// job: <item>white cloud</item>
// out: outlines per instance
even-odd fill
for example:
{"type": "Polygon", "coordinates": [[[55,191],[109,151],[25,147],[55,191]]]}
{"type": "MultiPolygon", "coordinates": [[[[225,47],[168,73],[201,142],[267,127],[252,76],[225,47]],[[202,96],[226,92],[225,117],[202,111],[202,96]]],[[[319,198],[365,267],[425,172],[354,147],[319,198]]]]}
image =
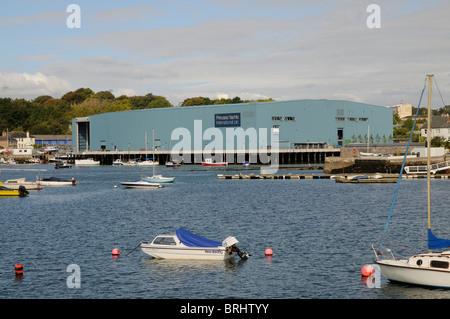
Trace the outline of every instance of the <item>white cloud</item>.
{"type": "MultiPolygon", "coordinates": [[[[97,33],[86,26],[85,33],[57,39],[59,45],[71,55],[63,60],[53,60],[42,65],[38,70],[44,74],[68,81],[72,90],[81,87],[89,87],[94,90],[112,90],[116,94],[133,95],[151,93],[165,96],[175,105],[189,97],[200,96],[214,97],[218,94],[226,94],[230,97],[239,96],[243,99],[272,97],[276,100],[297,99],[347,99],[381,105],[395,104],[401,101],[416,104],[426,73],[435,73],[444,99],[450,85],[448,53],[450,49],[448,38],[450,33],[447,14],[450,10],[449,2],[398,1],[394,3],[384,0],[377,1],[381,8],[381,29],[368,29],[366,8],[372,1],[309,1],[293,2],[249,1],[242,9],[234,10],[242,2],[217,0],[207,7],[196,23],[168,26],[171,18],[184,14],[172,3],[170,12],[164,12],[164,5],[159,4],[145,9],[147,13],[157,12],[165,15],[165,24],[160,27],[147,27],[134,30],[111,28],[110,32],[97,33]],[[217,10],[211,15],[210,10],[213,5],[221,6],[229,15],[220,17],[217,10]],[[303,8],[316,12],[311,16],[300,14],[303,8]],[[215,19],[205,18],[209,14],[215,19]]],[[[111,17],[124,15],[123,19],[139,19],[141,7],[137,6],[106,11],[95,19],[107,24],[111,17]]],[[[58,56],[64,56],[62,52],[54,52],[58,56]]],[[[101,30],[110,30],[103,24],[101,30]]]]}
{"type": "Polygon", "coordinates": [[[47,76],[39,72],[34,74],[24,73],[0,73],[0,96],[15,98],[13,97],[32,99],[41,95],[50,95],[54,97],[59,97],[70,90],[70,86],[68,82],[55,76],[47,76]]]}

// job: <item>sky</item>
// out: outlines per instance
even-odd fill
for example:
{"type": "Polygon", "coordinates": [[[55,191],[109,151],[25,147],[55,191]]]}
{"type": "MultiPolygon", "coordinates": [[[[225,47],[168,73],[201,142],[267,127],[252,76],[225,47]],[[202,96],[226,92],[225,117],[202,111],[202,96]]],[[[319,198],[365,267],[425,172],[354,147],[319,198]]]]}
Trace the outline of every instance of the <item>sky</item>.
{"type": "Polygon", "coordinates": [[[427,74],[434,74],[438,89],[433,88],[433,107],[438,108],[450,103],[450,1],[446,0],[322,0],[155,0],[151,1],[85,0],[17,0],[2,3],[0,15],[0,97],[33,99],[41,95],[49,95],[58,98],[67,92],[83,87],[97,91],[110,90],[115,96],[152,94],[166,97],[175,107],[187,98],[199,96],[214,98],[238,96],[246,100],[272,98],[277,101],[305,99],[347,100],[384,106],[407,102],[417,107],[427,74]],[[70,4],[75,4],[79,10],[73,10],[70,4]]]}

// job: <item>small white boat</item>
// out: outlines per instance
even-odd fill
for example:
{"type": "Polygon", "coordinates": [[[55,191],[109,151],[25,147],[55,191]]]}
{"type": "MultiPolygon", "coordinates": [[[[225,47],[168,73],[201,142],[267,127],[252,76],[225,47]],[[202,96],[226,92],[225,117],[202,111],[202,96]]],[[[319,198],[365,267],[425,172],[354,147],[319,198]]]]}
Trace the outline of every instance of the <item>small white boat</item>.
{"type": "Polygon", "coordinates": [[[251,164],[247,161],[245,161],[241,164],[245,167],[249,167],[250,165],[251,164]]]}
{"type": "Polygon", "coordinates": [[[42,161],[38,158],[31,158],[27,160],[27,163],[34,164],[40,164],[41,162],[42,161]]]}
{"type": "Polygon", "coordinates": [[[112,165],[115,166],[122,166],[123,164],[123,163],[121,159],[117,159],[113,161],[112,165]]]}
{"type": "Polygon", "coordinates": [[[68,168],[72,168],[72,165],[67,163],[66,161],[59,160],[54,163],[55,170],[56,169],[61,169],[68,168]]]}
{"type": "Polygon", "coordinates": [[[143,161],[138,161],[137,164],[139,166],[158,166],[159,164],[159,162],[157,161],[154,162],[153,160],[147,160],[143,161]]]}
{"type": "Polygon", "coordinates": [[[226,166],[228,165],[227,162],[214,162],[211,158],[207,158],[200,164],[203,166],[226,166]]]}
{"type": "Polygon", "coordinates": [[[73,178],[70,180],[65,180],[60,178],[54,177],[48,177],[46,178],[38,179],[37,182],[38,182],[43,186],[76,186],[77,183],[75,179],[73,178]]]}
{"type": "Polygon", "coordinates": [[[75,165],[78,166],[85,166],[100,165],[100,161],[96,161],[92,158],[89,158],[85,159],[76,159],[75,161],[75,165]]]}
{"type": "Polygon", "coordinates": [[[26,178],[19,178],[15,179],[10,179],[3,182],[3,186],[4,186],[10,189],[14,189],[19,190],[20,186],[24,186],[27,190],[40,190],[43,188],[42,187],[38,181],[34,182],[26,180],[26,178]]]}
{"type": "Polygon", "coordinates": [[[152,176],[142,177],[142,179],[149,182],[158,183],[169,183],[174,182],[175,178],[176,177],[165,177],[161,175],[154,175],[152,176]]]}
{"type": "Polygon", "coordinates": [[[147,181],[143,179],[137,179],[139,180],[125,182],[121,182],[121,186],[122,185],[127,188],[147,189],[155,189],[164,187],[158,183],[155,183],[147,181]]]}
{"type": "Polygon", "coordinates": [[[176,162],[178,161],[173,160],[171,161],[166,162],[166,167],[177,167],[181,166],[181,163],[176,162]]]}
{"type": "Polygon", "coordinates": [[[122,165],[124,166],[137,166],[137,162],[134,160],[130,160],[126,162],[123,162],[122,165]]]}
{"type": "Polygon", "coordinates": [[[177,229],[175,234],[162,235],[156,236],[152,242],[141,242],[140,247],[143,252],[155,258],[180,260],[227,260],[233,258],[236,252],[243,260],[247,259],[250,255],[242,251],[236,246],[238,242],[236,238],[231,236],[227,237],[223,242],[219,242],[196,235],[184,229],[177,229]]]}

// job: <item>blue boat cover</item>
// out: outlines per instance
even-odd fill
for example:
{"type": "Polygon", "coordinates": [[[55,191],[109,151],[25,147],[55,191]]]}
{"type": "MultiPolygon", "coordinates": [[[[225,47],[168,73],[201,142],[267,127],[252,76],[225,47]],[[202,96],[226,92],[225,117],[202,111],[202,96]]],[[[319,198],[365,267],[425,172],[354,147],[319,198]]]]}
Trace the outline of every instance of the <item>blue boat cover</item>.
{"type": "Polygon", "coordinates": [[[215,247],[222,246],[222,243],[217,241],[212,240],[199,236],[188,231],[184,229],[176,229],[176,234],[179,240],[185,245],[189,247],[215,247]]]}
{"type": "Polygon", "coordinates": [[[441,248],[450,247],[450,240],[437,238],[432,232],[431,229],[428,229],[428,248],[431,249],[436,249],[441,248]]]}

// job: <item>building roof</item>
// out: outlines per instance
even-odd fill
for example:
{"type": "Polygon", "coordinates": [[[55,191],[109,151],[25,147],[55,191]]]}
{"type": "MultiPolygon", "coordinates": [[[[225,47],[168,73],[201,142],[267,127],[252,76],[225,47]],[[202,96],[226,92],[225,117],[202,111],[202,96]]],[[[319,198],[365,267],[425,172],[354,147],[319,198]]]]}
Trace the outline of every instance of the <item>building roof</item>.
{"type": "MultiPolygon", "coordinates": [[[[450,126],[450,122],[447,122],[447,118],[446,117],[438,116],[432,116],[431,121],[431,128],[449,128],[450,126]]],[[[422,128],[426,129],[428,125],[428,121],[427,121],[423,124],[422,128]]]]}
{"type": "Polygon", "coordinates": [[[35,140],[39,141],[40,140],[72,140],[72,135],[33,135],[35,139],[35,140]]]}

